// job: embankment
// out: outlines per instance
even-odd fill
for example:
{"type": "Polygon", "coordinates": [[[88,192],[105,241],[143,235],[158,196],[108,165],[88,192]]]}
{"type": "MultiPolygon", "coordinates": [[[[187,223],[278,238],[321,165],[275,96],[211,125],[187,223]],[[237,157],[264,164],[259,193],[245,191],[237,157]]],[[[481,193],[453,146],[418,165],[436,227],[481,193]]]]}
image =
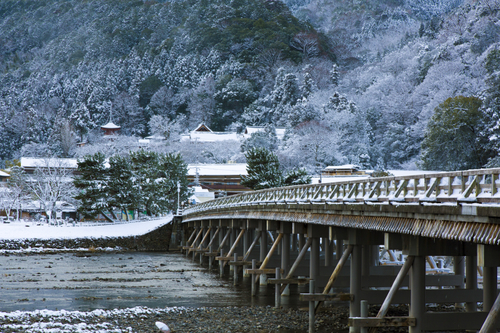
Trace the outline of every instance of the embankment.
{"type": "Polygon", "coordinates": [[[26,239],[4,240],[0,239],[0,250],[6,250],[8,251],[36,249],[43,251],[43,249],[58,249],[62,250],[75,249],[89,249],[110,248],[123,251],[168,251],[169,247],[173,224],[169,223],[143,235],[124,237],[104,237],[96,238],[92,237],[84,238],[70,238],[42,239],[34,238],[26,239]]]}

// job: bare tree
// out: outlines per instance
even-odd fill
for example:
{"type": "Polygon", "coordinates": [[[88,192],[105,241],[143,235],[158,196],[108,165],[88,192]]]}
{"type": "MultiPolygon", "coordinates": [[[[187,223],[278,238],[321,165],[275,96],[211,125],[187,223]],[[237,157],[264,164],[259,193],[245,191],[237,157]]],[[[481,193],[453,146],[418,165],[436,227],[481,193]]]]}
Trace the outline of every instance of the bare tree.
{"type": "Polygon", "coordinates": [[[45,160],[37,166],[33,174],[28,176],[27,182],[28,188],[32,194],[40,203],[47,215],[50,223],[52,215],[55,212],[57,201],[71,201],[74,194],[75,190],[72,180],[72,173],[74,169],[66,160],[62,159],[51,158],[45,160]]]}
{"type": "Polygon", "coordinates": [[[317,36],[313,34],[306,32],[300,32],[294,36],[290,42],[290,46],[302,52],[305,58],[310,58],[319,55],[320,50],[317,36]]]}
{"type": "Polygon", "coordinates": [[[10,209],[16,209],[16,220],[19,220],[19,214],[23,204],[29,202],[30,199],[29,194],[27,191],[26,176],[24,171],[21,167],[17,166],[13,166],[11,169],[10,174],[8,185],[8,191],[5,192],[7,201],[10,206],[9,213],[10,215],[10,209]]]}

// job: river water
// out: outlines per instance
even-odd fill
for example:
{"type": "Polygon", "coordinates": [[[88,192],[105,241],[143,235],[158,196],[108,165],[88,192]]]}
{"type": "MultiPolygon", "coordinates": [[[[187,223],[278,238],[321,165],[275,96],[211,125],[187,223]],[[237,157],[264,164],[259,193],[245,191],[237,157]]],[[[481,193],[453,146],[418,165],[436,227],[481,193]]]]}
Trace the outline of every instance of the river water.
{"type": "MultiPolygon", "coordinates": [[[[154,253],[128,252],[126,253],[93,253],[77,254],[73,253],[0,255],[0,311],[7,312],[19,310],[28,311],[39,309],[81,311],[100,309],[126,308],[140,306],[155,308],[176,306],[201,307],[268,305],[274,304],[274,287],[260,287],[258,297],[250,297],[250,279],[245,279],[237,286],[233,286],[232,281],[226,278],[219,279],[218,270],[210,271],[180,254],[172,253],[154,253]]],[[[299,306],[297,297],[282,297],[282,307],[299,306]]]]}

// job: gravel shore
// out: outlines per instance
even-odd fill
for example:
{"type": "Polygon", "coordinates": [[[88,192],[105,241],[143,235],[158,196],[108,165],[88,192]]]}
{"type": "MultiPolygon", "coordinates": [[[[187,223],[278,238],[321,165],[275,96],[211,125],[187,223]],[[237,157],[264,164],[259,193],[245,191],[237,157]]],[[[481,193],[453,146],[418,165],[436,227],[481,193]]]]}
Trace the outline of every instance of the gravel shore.
{"type": "MultiPolygon", "coordinates": [[[[172,332],[179,333],[195,332],[199,333],[246,332],[262,333],[266,332],[295,333],[308,331],[308,314],[307,309],[276,309],[268,305],[267,307],[237,307],[215,308],[181,308],[153,309],[141,307],[119,310],[96,310],[88,312],[50,311],[0,313],[0,332],[4,333],[23,332],[30,333],[53,332],[74,332],[85,333],[89,332],[110,333],[135,332],[139,333],[152,332],[159,332],[154,323],[160,321],[169,325],[172,332]]],[[[316,316],[316,332],[347,332],[348,307],[324,307],[316,316]]]]}

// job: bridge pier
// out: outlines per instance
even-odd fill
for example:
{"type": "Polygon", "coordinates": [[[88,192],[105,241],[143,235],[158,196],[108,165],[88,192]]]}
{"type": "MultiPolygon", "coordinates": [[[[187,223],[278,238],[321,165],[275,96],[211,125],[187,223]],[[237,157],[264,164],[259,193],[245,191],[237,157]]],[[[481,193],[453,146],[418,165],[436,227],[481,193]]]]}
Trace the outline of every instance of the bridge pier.
{"type": "MultiPolygon", "coordinates": [[[[258,229],[261,233],[260,242],[260,257],[259,255],[260,262],[264,262],[265,259],[268,252],[267,251],[268,247],[267,242],[268,244],[268,237],[266,221],[259,221],[259,225],[258,229]]],[[[259,277],[259,284],[265,286],[263,285],[267,285],[267,275],[262,273],[259,277]]]]}
{"type": "MultiPolygon", "coordinates": [[[[291,223],[281,222],[280,224],[280,228],[279,232],[283,234],[283,239],[281,243],[281,269],[283,270],[282,275],[284,278],[288,275],[290,267],[290,244],[292,232],[292,227],[291,223]]],[[[281,294],[282,296],[286,296],[290,295],[289,285],[287,285],[281,294]]],[[[276,288],[281,288],[281,285],[276,284],[276,288]]]]}
{"type": "Polygon", "coordinates": [[[411,296],[409,312],[410,317],[416,318],[416,326],[409,326],[409,333],[422,333],[424,326],[424,320],[423,320],[426,309],[425,308],[425,273],[426,275],[425,266],[425,255],[415,255],[413,264],[410,270],[410,284],[411,296]]]}
{"type": "MultiPolygon", "coordinates": [[[[477,270],[478,266],[477,261],[477,256],[473,255],[467,255],[466,258],[466,286],[465,286],[467,290],[477,290],[478,287],[477,282],[477,270]]],[[[466,302],[466,312],[473,312],[477,311],[477,302],[466,302]]]]}

